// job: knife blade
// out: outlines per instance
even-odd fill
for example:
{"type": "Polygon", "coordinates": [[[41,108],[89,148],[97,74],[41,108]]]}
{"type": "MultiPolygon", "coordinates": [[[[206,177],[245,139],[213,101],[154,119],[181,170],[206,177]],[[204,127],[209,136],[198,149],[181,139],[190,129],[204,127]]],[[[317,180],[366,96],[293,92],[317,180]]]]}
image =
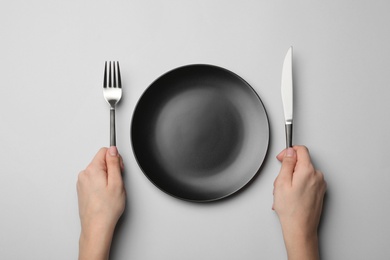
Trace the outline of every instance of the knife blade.
{"type": "Polygon", "coordinates": [[[286,141],[286,147],[292,147],[293,125],[293,87],[292,64],[292,54],[293,50],[292,45],[288,50],[284,60],[282,72],[281,89],[282,100],[284,112],[285,121],[286,141]]]}

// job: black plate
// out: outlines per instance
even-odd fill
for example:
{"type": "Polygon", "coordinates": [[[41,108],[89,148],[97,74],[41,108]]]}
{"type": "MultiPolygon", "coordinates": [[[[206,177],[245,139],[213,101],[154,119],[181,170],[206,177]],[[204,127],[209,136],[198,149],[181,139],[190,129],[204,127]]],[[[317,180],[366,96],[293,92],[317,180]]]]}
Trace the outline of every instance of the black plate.
{"type": "Polygon", "coordinates": [[[269,140],[269,124],[265,109],[260,99],[253,89],[241,78],[232,72],[222,68],[210,65],[189,65],[172,70],[163,75],[151,84],[141,97],[135,109],[132,121],[131,136],[134,154],[139,165],[149,180],[166,193],[181,199],[200,202],[218,200],[234,193],[246,185],[259,171],[267,152],[269,140]]]}

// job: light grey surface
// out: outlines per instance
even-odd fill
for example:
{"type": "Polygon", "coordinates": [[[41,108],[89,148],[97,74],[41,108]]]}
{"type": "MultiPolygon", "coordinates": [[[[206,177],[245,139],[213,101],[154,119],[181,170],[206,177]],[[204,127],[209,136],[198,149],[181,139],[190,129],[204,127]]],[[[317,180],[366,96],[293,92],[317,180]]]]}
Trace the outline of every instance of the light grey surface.
{"type": "Polygon", "coordinates": [[[222,259],[226,260],[285,259],[284,246],[277,217],[271,209],[273,182],[280,167],[274,156],[285,146],[283,113],[280,92],[280,83],[283,58],[289,46],[294,45],[295,91],[294,143],[308,145],[316,164],[325,174],[329,186],[320,233],[322,259],[389,259],[390,226],[388,218],[390,211],[389,136],[390,84],[389,75],[390,18],[388,1],[219,1],[215,0],[199,1],[168,0],[164,1],[38,1],[16,0],[2,3],[0,10],[1,139],[0,226],[0,259],[76,259],[78,249],[79,221],[75,186],[78,173],[87,165],[99,147],[109,145],[109,109],[101,94],[104,60],[120,60],[124,95],[117,109],[117,145],[125,160],[125,180],[128,193],[127,209],[118,227],[112,249],[112,259],[169,260],[222,259]],[[261,173],[247,189],[230,199],[210,204],[195,204],[181,201],[164,194],[150,183],[137,166],[130,145],[130,121],[135,104],[142,93],[153,80],[170,69],[191,63],[209,63],[227,68],[242,76],[260,95],[267,109],[271,126],[271,142],[268,157],[261,173]]]}

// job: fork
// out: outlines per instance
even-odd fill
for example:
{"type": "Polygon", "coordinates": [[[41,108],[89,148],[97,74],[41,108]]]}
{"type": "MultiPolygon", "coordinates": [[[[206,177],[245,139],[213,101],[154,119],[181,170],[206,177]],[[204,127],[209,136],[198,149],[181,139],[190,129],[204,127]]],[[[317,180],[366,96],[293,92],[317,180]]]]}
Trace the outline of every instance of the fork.
{"type": "Polygon", "coordinates": [[[121,76],[120,75],[119,62],[109,62],[108,67],[108,73],[107,71],[107,60],[105,63],[104,75],[103,90],[103,94],[105,99],[110,106],[110,146],[116,146],[116,140],[115,117],[115,108],[117,104],[120,100],[122,96],[121,76]],[[107,74],[109,75],[107,79],[107,74]]]}

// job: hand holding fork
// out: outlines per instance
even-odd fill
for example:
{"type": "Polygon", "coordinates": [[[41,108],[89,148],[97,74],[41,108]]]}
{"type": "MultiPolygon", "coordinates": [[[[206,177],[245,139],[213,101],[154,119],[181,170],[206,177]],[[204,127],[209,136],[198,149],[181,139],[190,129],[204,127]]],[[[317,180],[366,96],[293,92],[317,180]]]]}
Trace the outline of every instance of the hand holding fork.
{"type": "Polygon", "coordinates": [[[110,146],[116,146],[116,140],[115,117],[115,106],[120,100],[122,96],[121,76],[120,75],[119,62],[112,62],[110,61],[108,65],[108,79],[107,76],[107,62],[105,62],[104,76],[103,89],[103,94],[105,99],[110,106],[110,146]]]}

